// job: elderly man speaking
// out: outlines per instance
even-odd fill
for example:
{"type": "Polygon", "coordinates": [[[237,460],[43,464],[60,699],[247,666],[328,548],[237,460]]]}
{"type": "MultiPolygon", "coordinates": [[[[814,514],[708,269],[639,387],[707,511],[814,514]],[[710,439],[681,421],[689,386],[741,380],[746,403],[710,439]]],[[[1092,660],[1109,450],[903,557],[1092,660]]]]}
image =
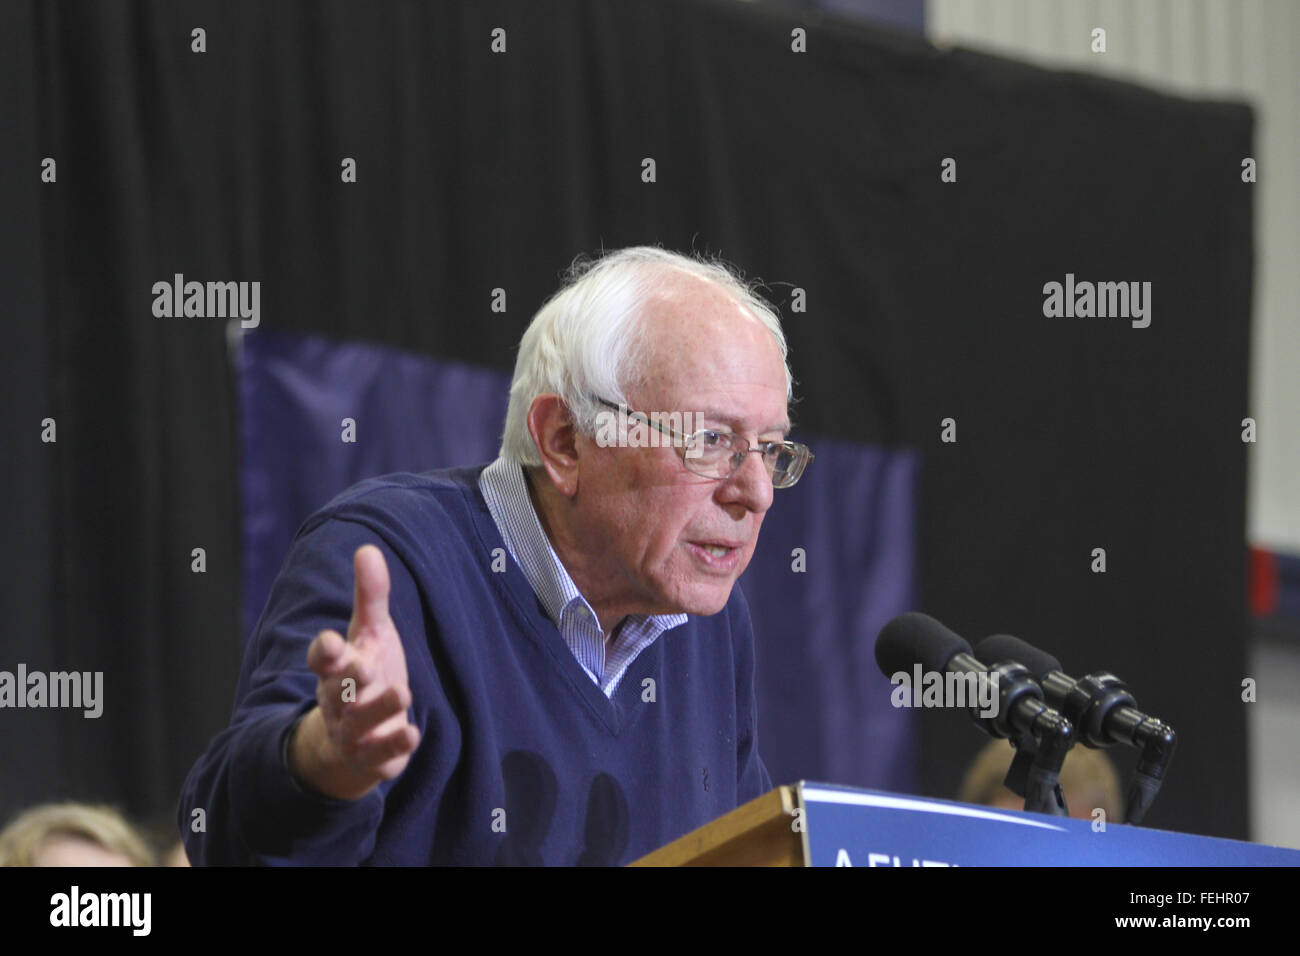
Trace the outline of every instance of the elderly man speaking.
{"type": "Polygon", "coordinates": [[[179,816],[188,855],[197,864],[624,864],[771,788],[757,745],[752,628],[746,601],[735,583],[752,556],[774,489],[793,486],[812,457],[807,447],[787,440],[791,386],[784,336],[773,310],[723,266],[643,246],[615,252],[582,267],[535,315],[520,344],[500,456],[488,466],[368,479],[342,494],[302,525],[247,648],[231,725],[214,739],[185,782],[179,816]],[[649,425],[660,441],[627,441],[649,425]]]}

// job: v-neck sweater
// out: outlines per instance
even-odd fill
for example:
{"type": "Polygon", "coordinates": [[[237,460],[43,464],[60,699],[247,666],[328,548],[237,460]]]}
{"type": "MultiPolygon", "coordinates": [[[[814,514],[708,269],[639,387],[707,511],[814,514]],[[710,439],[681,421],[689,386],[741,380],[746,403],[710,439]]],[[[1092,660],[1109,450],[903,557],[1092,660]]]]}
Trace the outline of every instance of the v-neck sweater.
{"type": "Polygon", "coordinates": [[[351,487],[301,526],[246,648],[230,726],[214,738],[185,781],[178,816],[187,851],[195,864],[485,864],[616,865],[631,861],[769,790],[772,782],[758,754],[752,628],[743,592],[735,586],[724,610],[668,630],[634,660],[609,699],[579,665],[508,551],[478,486],[482,466],[371,479],[351,487]],[[306,648],[323,628],[346,633],[353,602],[353,553],[364,544],[376,544],[384,555],[391,581],[389,611],[403,643],[413,704],[409,715],[422,737],[404,772],[354,802],[327,798],[298,785],[284,767],[281,749],[296,720],[316,705],[316,677],[306,667],[306,648]]]}

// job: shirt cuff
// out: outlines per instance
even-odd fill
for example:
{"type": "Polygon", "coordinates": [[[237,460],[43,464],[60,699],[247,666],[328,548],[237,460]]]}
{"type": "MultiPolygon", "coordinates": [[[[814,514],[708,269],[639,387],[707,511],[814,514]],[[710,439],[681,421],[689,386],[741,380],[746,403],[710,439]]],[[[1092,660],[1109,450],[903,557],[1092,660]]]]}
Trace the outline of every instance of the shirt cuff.
{"type": "Polygon", "coordinates": [[[297,716],[282,735],[280,749],[281,765],[291,784],[297,793],[306,796],[320,796],[299,780],[292,770],[290,759],[290,746],[296,730],[306,716],[312,711],[310,707],[297,716]]]}

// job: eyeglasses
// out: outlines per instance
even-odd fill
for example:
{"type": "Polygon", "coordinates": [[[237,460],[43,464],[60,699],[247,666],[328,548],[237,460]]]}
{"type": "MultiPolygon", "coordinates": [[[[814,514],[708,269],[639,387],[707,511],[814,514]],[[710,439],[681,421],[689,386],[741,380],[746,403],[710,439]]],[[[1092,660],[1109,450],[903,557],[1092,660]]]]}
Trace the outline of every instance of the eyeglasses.
{"type": "Polygon", "coordinates": [[[774,488],[788,488],[795,485],[814,456],[807,445],[789,441],[760,442],[756,449],[744,438],[734,433],[710,429],[702,429],[687,435],[681,435],[642,412],[636,412],[597,396],[591,397],[608,408],[627,413],[628,417],[674,438],[674,445],[683,449],[684,464],[689,471],[702,477],[718,480],[726,479],[738,470],[752,451],[760,453],[774,488]]]}

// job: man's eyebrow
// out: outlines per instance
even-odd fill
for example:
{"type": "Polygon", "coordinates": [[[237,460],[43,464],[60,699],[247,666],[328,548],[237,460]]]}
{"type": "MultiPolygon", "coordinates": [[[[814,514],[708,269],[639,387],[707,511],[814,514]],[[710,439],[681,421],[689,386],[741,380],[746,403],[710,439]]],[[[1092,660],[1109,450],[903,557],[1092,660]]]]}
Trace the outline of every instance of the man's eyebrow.
{"type": "MultiPolygon", "coordinates": [[[[737,430],[738,420],[726,413],[715,409],[709,409],[698,413],[701,418],[718,422],[730,426],[733,430],[737,430]]],[[[791,429],[790,423],[785,421],[760,430],[757,434],[764,434],[774,431],[778,431],[784,436],[788,435],[791,429]]]]}

